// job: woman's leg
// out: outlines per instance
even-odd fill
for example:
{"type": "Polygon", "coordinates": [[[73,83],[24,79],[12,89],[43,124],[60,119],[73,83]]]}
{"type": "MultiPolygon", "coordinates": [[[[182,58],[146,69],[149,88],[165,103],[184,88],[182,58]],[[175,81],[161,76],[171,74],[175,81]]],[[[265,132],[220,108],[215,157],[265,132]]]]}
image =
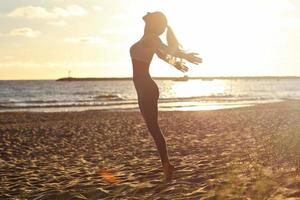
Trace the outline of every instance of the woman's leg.
{"type": "Polygon", "coordinates": [[[169,164],[169,160],[167,151],[167,147],[164,136],[163,135],[159,127],[158,122],[158,113],[157,98],[152,98],[154,97],[148,98],[143,97],[139,98],[139,106],[142,114],[144,118],[148,129],[154,140],[159,153],[162,164],[163,165],[167,165],[169,164]]]}
{"type": "Polygon", "coordinates": [[[171,180],[172,178],[173,173],[174,169],[173,165],[170,164],[167,151],[167,146],[163,135],[159,127],[158,122],[158,115],[157,100],[159,99],[149,98],[139,98],[139,106],[146,123],[148,129],[154,139],[156,145],[161,159],[164,174],[167,181],[171,180]]]}

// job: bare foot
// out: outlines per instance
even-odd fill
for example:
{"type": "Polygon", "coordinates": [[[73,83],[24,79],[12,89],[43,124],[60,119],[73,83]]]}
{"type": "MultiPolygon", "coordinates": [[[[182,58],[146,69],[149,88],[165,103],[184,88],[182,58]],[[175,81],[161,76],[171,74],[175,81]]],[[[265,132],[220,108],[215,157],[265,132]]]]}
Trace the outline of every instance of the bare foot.
{"type": "Polygon", "coordinates": [[[165,181],[169,181],[172,180],[173,173],[175,169],[173,165],[169,164],[167,164],[163,166],[163,172],[165,177],[165,181]]]}

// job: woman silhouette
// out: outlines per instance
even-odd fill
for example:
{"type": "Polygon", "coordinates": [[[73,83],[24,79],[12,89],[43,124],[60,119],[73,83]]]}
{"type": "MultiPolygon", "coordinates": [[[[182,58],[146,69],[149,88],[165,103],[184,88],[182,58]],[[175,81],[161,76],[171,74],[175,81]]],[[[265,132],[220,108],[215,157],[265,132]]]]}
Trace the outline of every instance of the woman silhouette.
{"type": "Polygon", "coordinates": [[[165,139],[158,125],[158,105],[159,91],[157,86],[149,74],[149,67],[154,54],[156,53],[158,57],[167,62],[182,72],[186,72],[188,69],[184,64],[182,58],[192,63],[197,64],[201,63],[201,60],[196,53],[186,53],[179,47],[181,47],[176,38],[171,28],[167,24],[167,20],[164,14],[160,12],[148,13],[142,18],[145,22],[144,34],[141,39],[130,48],[130,52],[133,68],[133,79],[136,90],[137,91],[139,107],[148,129],[153,137],[161,159],[163,171],[166,180],[171,180],[174,168],[169,161],[165,139]],[[159,37],[165,30],[167,28],[167,46],[162,42],[159,37]]]}

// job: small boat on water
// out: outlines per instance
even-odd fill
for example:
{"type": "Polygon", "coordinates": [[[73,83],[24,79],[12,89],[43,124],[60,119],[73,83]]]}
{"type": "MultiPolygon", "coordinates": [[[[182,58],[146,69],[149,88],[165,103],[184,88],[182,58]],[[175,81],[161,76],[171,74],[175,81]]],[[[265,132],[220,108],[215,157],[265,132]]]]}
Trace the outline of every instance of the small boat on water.
{"type": "Polygon", "coordinates": [[[188,81],[188,76],[186,75],[182,77],[180,77],[174,78],[173,81],[188,81]]]}
{"type": "Polygon", "coordinates": [[[211,78],[207,77],[208,78],[203,78],[200,80],[205,81],[213,81],[214,79],[215,78],[211,78]]]}

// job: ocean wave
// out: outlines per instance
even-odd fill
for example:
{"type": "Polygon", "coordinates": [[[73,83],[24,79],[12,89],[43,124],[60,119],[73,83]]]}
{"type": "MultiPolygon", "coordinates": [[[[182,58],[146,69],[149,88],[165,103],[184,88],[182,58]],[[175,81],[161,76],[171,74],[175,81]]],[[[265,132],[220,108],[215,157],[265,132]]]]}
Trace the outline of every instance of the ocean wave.
{"type": "Polygon", "coordinates": [[[266,100],[271,99],[273,98],[261,97],[253,97],[246,95],[241,95],[237,96],[231,95],[212,95],[208,96],[202,96],[184,97],[166,98],[160,98],[159,101],[162,102],[170,102],[190,101],[239,101],[262,100],[266,100]]]}
{"type": "MultiPolygon", "coordinates": [[[[118,94],[101,94],[101,95],[85,97],[83,98],[65,98],[60,97],[56,99],[55,96],[48,100],[42,99],[26,99],[22,101],[18,101],[15,99],[10,99],[7,101],[0,101],[0,110],[8,109],[29,108],[36,108],[75,107],[84,107],[93,106],[97,107],[110,106],[115,106],[119,107],[131,105],[137,105],[137,98],[123,98],[118,94]]],[[[205,96],[176,97],[159,97],[159,104],[173,104],[171,103],[179,104],[184,103],[187,105],[191,105],[194,103],[234,103],[251,101],[252,102],[266,101],[279,100],[295,100],[299,99],[299,96],[288,96],[280,98],[281,97],[265,96],[252,96],[249,94],[240,94],[236,95],[228,94],[220,94],[216,93],[211,95],[205,96]]]]}
{"type": "Polygon", "coordinates": [[[102,101],[102,99],[105,100],[126,100],[124,99],[119,95],[109,94],[105,95],[99,95],[92,98],[99,100],[101,99],[102,101]]]}
{"type": "Polygon", "coordinates": [[[55,103],[60,101],[56,100],[27,100],[23,101],[13,100],[10,100],[6,101],[0,101],[0,104],[18,104],[22,103],[20,104],[25,103],[25,104],[28,103],[38,103],[36,104],[42,103],[40,104],[45,103],[55,103]]]}
{"type": "MultiPolygon", "coordinates": [[[[114,105],[112,106],[122,105],[137,104],[137,99],[125,99],[120,97],[120,95],[99,95],[90,99],[83,99],[61,100],[34,100],[18,101],[0,102],[0,109],[11,108],[28,108],[49,107],[67,107],[98,106],[109,106],[114,105]]],[[[251,101],[274,100],[274,98],[250,97],[246,95],[242,96],[224,95],[213,95],[209,96],[205,96],[185,97],[163,98],[159,98],[159,103],[164,103],[193,102],[234,102],[251,101]]]]}
{"type": "MultiPolygon", "coordinates": [[[[75,95],[87,95],[92,93],[90,92],[75,92],[71,94],[75,95]]],[[[67,93],[60,93],[63,94],[69,94],[67,93]]]]}
{"type": "Polygon", "coordinates": [[[86,102],[79,103],[75,102],[64,103],[48,104],[16,104],[6,105],[0,104],[0,109],[11,109],[30,108],[53,108],[58,107],[56,108],[63,107],[80,107],[99,106],[97,107],[106,106],[115,106],[128,105],[132,105],[137,104],[137,101],[129,101],[127,102],[86,102]]]}
{"type": "MultiPolygon", "coordinates": [[[[112,101],[100,102],[96,101],[88,102],[62,102],[52,103],[44,104],[46,103],[40,104],[0,104],[0,109],[13,109],[34,108],[53,108],[58,107],[56,108],[67,107],[97,107],[102,108],[100,107],[114,106],[118,106],[118,107],[134,105],[137,106],[138,103],[137,100],[132,100],[128,101],[112,101]]],[[[184,106],[191,105],[195,103],[199,104],[204,103],[232,103],[251,102],[255,102],[259,103],[261,101],[271,101],[275,99],[255,99],[233,100],[223,100],[219,101],[215,100],[215,101],[211,100],[188,99],[184,98],[182,99],[174,98],[172,99],[168,98],[166,99],[160,99],[159,102],[162,106],[166,104],[173,104],[174,106],[177,104],[185,103],[184,106]]]]}
{"type": "MultiPolygon", "coordinates": [[[[21,103],[25,102],[23,103],[38,103],[36,104],[41,103],[56,103],[60,101],[56,100],[27,100],[29,101],[24,101],[21,103]]],[[[18,103],[20,103],[19,101],[18,103]]]]}

